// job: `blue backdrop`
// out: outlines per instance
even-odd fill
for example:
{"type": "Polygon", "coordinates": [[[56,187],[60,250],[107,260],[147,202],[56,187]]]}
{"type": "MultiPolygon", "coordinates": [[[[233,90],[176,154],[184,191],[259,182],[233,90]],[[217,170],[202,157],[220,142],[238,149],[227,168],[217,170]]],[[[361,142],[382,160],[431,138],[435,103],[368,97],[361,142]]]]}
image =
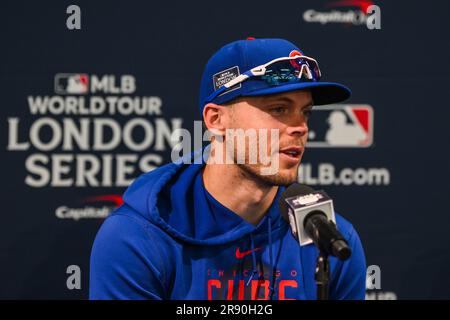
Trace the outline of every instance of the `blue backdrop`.
{"type": "Polygon", "coordinates": [[[368,299],[450,298],[449,249],[450,214],[446,204],[450,176],[448,148],[450,110],[447,97],[450,74],[449,25],[450,2],[444,0],[423,2],[399,1],[328,1],[307,0],[201,2],[197,1],[130,1],[80,1],[36,2],[4,1],[0,2],[0,79],[1,149],[0,298],[76,299],[87,298],[90,248],[98,228],[109,211],[118,204],[127,184],[142,172],[170,161],[170,132],[180,127],[193,130],[193,120],[200,120],[197,104],[199,82],[204,65],[211,54],[226,43],[251,36],[259,38],[276,37],[289,39],[319,61],[325,79],[346,83],[354,92],[347,104],[317,109],[311,124],[311,144],[304,157],[300,180],[325,190],[333,197],[336,210],[354,223],[364,244],[368,265],[378,265],[381,271],[381,289],[368,291],[368,299]],[[328,138],[332,113],[344,115],[345,124],[337,128],[337,138],[344,127],[357,127],[365,139],[340,143],[328,138]],[[371,31],[365,24],[365,9],[372,3],[381,9],[381,29],[371,31]],[[66,7],[75,3],[81,10],[81,30],[68,30],[66,7]],[[67,286],[67,268],[72,265],[80,267],[82,288],[69,290],[67,286]]]}

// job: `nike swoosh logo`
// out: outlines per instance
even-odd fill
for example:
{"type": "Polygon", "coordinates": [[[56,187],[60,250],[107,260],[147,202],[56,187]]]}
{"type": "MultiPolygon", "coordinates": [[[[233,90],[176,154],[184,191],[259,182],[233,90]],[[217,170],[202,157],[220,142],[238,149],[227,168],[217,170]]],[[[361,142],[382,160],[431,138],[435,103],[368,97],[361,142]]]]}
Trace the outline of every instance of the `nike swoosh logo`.
{"type": "Polygon", "coordinates": [[[240,250],[238,246],[236,249],[236,257],[237,259],[241,259],[255,251],[262,249],[260,247],[258,248],[254,248],[256,249],[249,250],[242,252],[240,250]]]}

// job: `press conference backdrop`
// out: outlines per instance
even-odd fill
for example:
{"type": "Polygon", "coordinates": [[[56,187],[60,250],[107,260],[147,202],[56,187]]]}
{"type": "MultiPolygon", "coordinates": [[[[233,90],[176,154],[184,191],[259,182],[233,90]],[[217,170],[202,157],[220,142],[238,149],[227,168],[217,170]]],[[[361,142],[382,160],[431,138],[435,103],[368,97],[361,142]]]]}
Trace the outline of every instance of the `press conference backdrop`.
{"type": "Polygon", "coordinates": [[[353,97],[344,104],[319,107],[311,118],[309,143],[299,175],[300,181],[327,192],[333,198],[336,211],[352,221],[361,236],[369,265],[379,266],[380,282],[366,294],[368,299],[413,299],[450,298],[450,253],[448,249],[450,222],[447,193],[449,189],[449,104],[450,52],[448,43],[450,2],[446,1],[267,1],[228,1],[223,2],[178,1],[58,1],[0,2],[0,78],[1,148],[0,299],[84,299],[88,297],[89,254],[96,232],[109,212],[121,203],[120,196],[135,177],[170,161],[171,133],[179,127],[193,131],[193,121],[201,119],[197,107],[198,87],[203,67],[210,55],[226,43],[251,36],[258,38],[277,37],[289,39],[319,61],[325,80],[341,81],[353,89],[353,97]],[[367,27],[368,5],[378,5],[381,29],[367,27]],[[78,21],[66,21],[76,11],[65,12],[71,4],[79,7],[81,29],[68,29],[78,21]]]}

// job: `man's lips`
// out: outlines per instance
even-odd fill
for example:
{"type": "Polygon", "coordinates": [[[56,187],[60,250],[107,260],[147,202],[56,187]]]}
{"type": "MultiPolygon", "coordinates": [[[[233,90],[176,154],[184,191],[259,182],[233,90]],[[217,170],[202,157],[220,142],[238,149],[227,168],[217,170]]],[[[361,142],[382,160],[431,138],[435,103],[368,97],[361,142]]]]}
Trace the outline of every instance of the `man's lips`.
{"type": "Polygon", "coordinates": [[[287,161],[292,164],[297,164],[300,160],[304,150],[304,148],[297,146],[292,146],[290,147],[284,148],[279,150],[280,155],[287,161]]]}
{"type": "Polygon", "coordinates": [[[296,146],[292,146],[290,147],[284,148],[279,151],[281,153],[283,153],[293,157],[298,157],[299,159],[304,150],[302,147],[296,146]]]}

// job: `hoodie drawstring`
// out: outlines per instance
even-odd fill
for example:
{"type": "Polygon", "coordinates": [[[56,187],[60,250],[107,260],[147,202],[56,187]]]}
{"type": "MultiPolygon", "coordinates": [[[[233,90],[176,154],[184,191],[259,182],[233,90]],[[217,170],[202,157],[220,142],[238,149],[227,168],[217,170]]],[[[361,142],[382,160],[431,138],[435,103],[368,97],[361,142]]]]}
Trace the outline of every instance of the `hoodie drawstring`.
{"type": "Polygon", "coordinates": [[[274,291],[274,280],[275,282],[274,275],[273,255],[272,245],[273,247],[272,239],[272,235],[271,218],[269,215],[268,220],[268,231],[269,251],[269,262],[270,266],[269,285],[269,299],[272,300],[272,296],[274,291]]]}
{"type": "MultiPolygon", "coordinates": [[[[274,291],[274,270],[273,253],[272,230],[272,220],[270,216],[268,216],[268,233],[269,255],[269,263],[270,267],[269,282],[269,298],[271,301],[274,291]]],[[[247,287],[249,285],[254,276],[258,274],[256,258],[256,254],[255,252],[253,235],[250,233],[250,241],[252,256],[252,273],[246,284],[247,287]]]]}
{"type": "Polygon", "coordinates": [[[252,255],[252,273],[249,279],[246,284],[247,287],[255,275],[256,274],[258,274],[256,259],[256,255],[254,246],[254,242],[252,234],[250,234],[251,249],[252,255]]]}

